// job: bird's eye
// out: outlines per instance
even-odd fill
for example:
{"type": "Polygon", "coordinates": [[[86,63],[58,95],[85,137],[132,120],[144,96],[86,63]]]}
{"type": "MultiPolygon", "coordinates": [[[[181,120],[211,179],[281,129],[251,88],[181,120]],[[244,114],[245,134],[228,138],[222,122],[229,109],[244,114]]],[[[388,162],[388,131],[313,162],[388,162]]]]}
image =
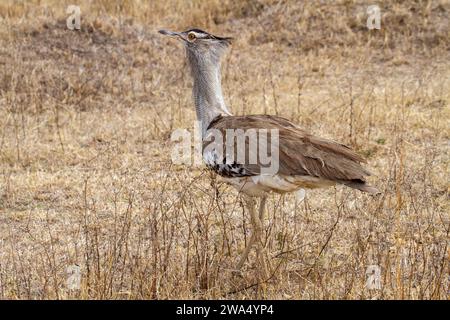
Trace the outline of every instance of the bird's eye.
{"type": "Polygon", "coordinates": [[[196,38],[195,34],[192,32],[188,34],[188,39],[191,41],[195,40],[196,38]]]}

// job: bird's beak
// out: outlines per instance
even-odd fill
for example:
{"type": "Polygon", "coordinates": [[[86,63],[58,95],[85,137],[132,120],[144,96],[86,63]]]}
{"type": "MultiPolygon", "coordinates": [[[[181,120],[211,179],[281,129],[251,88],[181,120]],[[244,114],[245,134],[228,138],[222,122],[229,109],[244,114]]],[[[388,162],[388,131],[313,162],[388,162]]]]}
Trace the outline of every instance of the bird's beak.
{"type": "Polygon", "coordinates": [[[181,39],[181,40],[185,41],[187,40],[183,37],[182,33],[178,32],[170,31],[171,30],[167,30],[161,29],[163,30],[159,30],[159,34],[160,33],[164,35],[172,37],[177,39],[181,39]]]}

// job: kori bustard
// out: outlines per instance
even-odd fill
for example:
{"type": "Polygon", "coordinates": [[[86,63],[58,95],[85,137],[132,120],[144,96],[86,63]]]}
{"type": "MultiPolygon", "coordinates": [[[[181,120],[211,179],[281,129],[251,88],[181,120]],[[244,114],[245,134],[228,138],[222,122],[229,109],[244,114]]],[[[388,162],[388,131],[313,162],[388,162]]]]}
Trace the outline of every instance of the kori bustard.
{"type": "MultiPolygon", "coordinates": [[[[230,44],[231,38],[215,36],[199,29],[192,29],[182,32],[159,30],[161,34],[180,40],[184,45],[193,80],[193,95],[198,120],[201,124],[203,144],[203,159],[207,166],[244,195],[246,206],[250,214],[253,231],[250,239],[237,265],[237,269],[241,269],[247,258],[252,246],[256,244],[258,262],[262,269],[263,275],[267,275],[267,263],[261,238],[266,200],[269,192],[283,193],[296,191],[303,188],[313,188],[326,187],[340,184],[369,193],[378,193],[377,189],[366,184],[366,176],[371,175],[360,163],[365,162],[363,158],[346,146],[339,143],[311,135],[285,118],[269,115],[233,116],[225,104],[222,93],[220,71],[220,59],[230,44]],[[210,132],[217,131],[226,135],[226,130],[235,130],[243,135],[249,129],[264,130],[276,130],[278,138],[276,144],[278,156],[277,163],[277,171],[267,173],[260,162],[250,163],[247,156],[243,162],[237,162],[236,157],[219,148],[207,148],[205,142],[210,140],[210,132]],[[259,210],[257,211],[255,198],[260,198],[259,210]]],[[[248,140],[240,147],[249,148],[248,140]]],[[[251,151],[243,150],[244,154],[251,151]]]]}

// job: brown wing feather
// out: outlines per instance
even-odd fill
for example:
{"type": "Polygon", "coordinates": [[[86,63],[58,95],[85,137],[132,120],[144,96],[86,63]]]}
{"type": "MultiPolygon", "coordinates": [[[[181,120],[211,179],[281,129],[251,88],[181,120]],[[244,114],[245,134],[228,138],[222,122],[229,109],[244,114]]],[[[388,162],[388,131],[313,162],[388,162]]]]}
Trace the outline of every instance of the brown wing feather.
{"type": "MultiPolygon", "coordinates": [[[[311,135],[288,120],[284,118],[270,115],[251,115],[249,116],[234,116],[222,117],[217,119],[211,123],[210,127],[224,131],[226,129],[278,129],[280,141],[280,166],[279,173],[285,175],[307,175],[346,184],[359,189],[355,184],[364,184],[366,176],[370,175],[369,171],[363,168],[360,163],[365,161],[362,157],[346,146],[336,142],[311,135]]],[[[256,166],[252,166],[251,171],[255,174],[260,173],[256,166]]]]}

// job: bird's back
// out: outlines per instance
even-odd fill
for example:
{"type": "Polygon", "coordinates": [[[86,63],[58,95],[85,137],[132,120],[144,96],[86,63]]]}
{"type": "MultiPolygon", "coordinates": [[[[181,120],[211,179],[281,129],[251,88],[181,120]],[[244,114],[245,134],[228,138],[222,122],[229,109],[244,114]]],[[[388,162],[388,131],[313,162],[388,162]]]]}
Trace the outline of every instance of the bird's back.
{"type": "Polygon", "coordinates": [[[265,191],[288,192],[300,188],[313,188],[327,186],[340,183],[359,190],[372,193],[379,192],[366,184],[366,177],[371,174],[360,164],[366,161],[362,157],[345,145],[336,142],[311,135],[285,118],[268,115],[250,115],[248,116],[225,116],[214,119],[208,127],[208,133],[204,142],[204,158],[208,167],[227,179],[233,184],[242,185],[245,181],[261,185],[265,191]],[[257,135],[257,140],[266,139],[266,141],[260,141],[268,144],[267,151],[274,147],[278,148],[277,172],[273,174],[264,174],[264,169],[268,163],[262,163],[260,157],[256,157],[257,161],[250,161],[250,154],[254,151],[248,133],[252,130],[257,133],[262,131],[275,132],[279,136],[276,141],[271,134],[263,135],[257,135]],[[222,144],[222,152],[218,153],[216,148],[208,148],[210,141],[208,134],[212,132],[220,132],[223,137],[227,137],[227,128],[237,136],[244,135],[245,143],[241,145],[236,145],[238,139],[233,140],[235,154],[234,159],[238,159],[236,152],[244,152],[238,148],[245,148],[245,160],[241,161],[229,161],[230,154],[226,152],[226,143],[222,144]]]}

